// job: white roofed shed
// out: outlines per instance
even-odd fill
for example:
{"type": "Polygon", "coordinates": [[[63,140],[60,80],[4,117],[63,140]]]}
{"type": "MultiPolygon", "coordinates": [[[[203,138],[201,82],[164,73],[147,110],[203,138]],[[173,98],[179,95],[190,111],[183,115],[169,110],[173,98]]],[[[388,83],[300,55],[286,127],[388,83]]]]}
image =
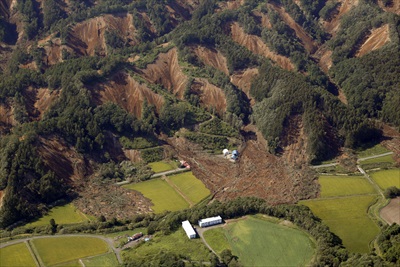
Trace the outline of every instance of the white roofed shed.
{"type": "Polygon", "coordinates": [[[193,239],[196,238],[196,233],[192,226],[188,220],[182,222],[182,226],[186,233],[189,239],[193,239]]]}
{"type": "Polygon", "coordinates": [[[206,227],[208,226],[222,223],[222,219],[221,216],[215,216],[217,217],[212,217],[199,220],[198,223],[200,227],[206,227]]]}

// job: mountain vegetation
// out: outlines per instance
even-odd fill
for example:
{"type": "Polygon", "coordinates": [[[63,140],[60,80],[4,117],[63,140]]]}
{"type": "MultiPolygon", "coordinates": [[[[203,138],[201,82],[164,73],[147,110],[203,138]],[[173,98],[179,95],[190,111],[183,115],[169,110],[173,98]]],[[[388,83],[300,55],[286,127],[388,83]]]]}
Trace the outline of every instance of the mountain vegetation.
{"type": "MultiPolygon", "coordinates": [[[[198,1],[166,0],[160,1],[94,0],[17,0],[13,7],[0,3],[0,193],[0,228],[11,228],[22,221],[39,216],[58,200],[77,198],[84,185],[100,182],[106,184],[122,180],[137,182],[149,179],[152,172],[142,164],[176,156],[176,150],[170,147],[170,138],[190,140],[208,151],[237,147],[246,147],[246,142],[255,138],[245,127],[255,127],[266,141],[264,149],[284,162],[285,151],[293,143],[294,127],[304,135],[304,151],[295,151],[295,155],[307,155],[303,165],[330,160],[344,151],[370,146],[382,140],[382,124],[389,125],[398,131],[400,127],[400,15],[382,10],[377,1],[361,0],[345,12],[341,9],[343,1],[246,0],[242,1],[202,0],[198,1]],[[387,40],[379,45],[367,48],[368,52],[362,56],[357,53],[374,30],[388,24],[387,40]],[[196,46],[213,51],[220,57],[206,59],[195,53],[196,46]],[[237,26],[243,30],[244,42],[237,42],[237,26]],[[244,73],[250,69],[258,73],[246,81],[244,73]],[[58,148],[51,150],[45,145],[56,141],[58,148]],[[277,58],[283,59],[293,65],[285,68],[277,58]],[[119,76],[129,77],[136,85],[131,85],[119,76]],[[69,168],[59,170],[60,164],[69,168]]],[[[229,218],[245,214],[259,212],[293,221],[312,235],[319,242],[316,265],[337,265],[348,260],[350,265],[376,261],[373,257],[347,255],[338,239],[306,208],[290,206],[270,207],[251,199],[226,203],[213,202],[208,209],[201,207],[186,212],[166,214],[164,219],[144,226],[168,232],[174,230],[185,214],[192,222],[204,215],[224,214],[229,218]]],[[[387,243],[395,243],[393,235],[397,230],[388,228],[379,242],[383,260],[394,263],[397,256],[387,243]]],[[[303,167],[293,166],[293,183],[298,184],[296,172],[303,167]]],[[[172,262],[182,260],[176,255],[167,255],[172,262]]],[[[383,1],[387,7],[390,1],[383,1]]]]}

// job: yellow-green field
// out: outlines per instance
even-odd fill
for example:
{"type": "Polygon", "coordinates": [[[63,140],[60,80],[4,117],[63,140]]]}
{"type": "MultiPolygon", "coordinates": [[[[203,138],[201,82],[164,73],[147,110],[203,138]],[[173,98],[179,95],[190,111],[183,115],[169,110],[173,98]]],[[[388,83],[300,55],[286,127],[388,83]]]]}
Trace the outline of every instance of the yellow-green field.
{"type": "Polygon", "coordinates": [[[304,266],[309,263],[314,253],[315,244],[308,235],[299,230],[268,221],[253,217],[250,217],[236,222],[230,223],[224,228],[211,229],[205,232],[205,237],[210,246],[214,248],[219,252],[225,249],[231,248],[233,254],[238,256],[241,263],[245,266],[304,266]],[[221,243],[220,239],[224,239],[221,243]]]}
{"type": "Polygon", "coordinates": [[[364,165],[374,163],[393,163],[395,162],[392,155],[386,155],[386,156],[375,158],[364,160],[360,161],[360,164],[364,165]]]}
{"type": "Polygon", "coordinates": [[[159,213],[166,210],[171,211],[175,211],[187,208],[189,207],[189,203],[186,202],[183,197],[176,192],[166,181],[159,179],[154,179],[134,184],[124,185],[123,187],[141,192],[143,195],[151,200],[153,204],[152,208],[155,213],[159,213]]]}
{"type": "Polygon", "coordinates": [[[369,242],[373,240],[379,232],[378,226],[368,217],[367,213],[368,207],[375,201],[376,196],[367,195],[363,196],[352,196],[340,198],[325,199],[321,199],[302,201],[299,203],[309,207],[315,215],[322,219],[325,224],[329,226],[330,230],[337,235],[343,240],[343,244],[352,252],[364,253],[369,252],[369,242]]]}
{"type": "Polygon", "coordinates": [[[161,235],[155,235],[149,242],[145,242],[138,246],[121,252],[124,260],[129,258],[138,260],[141,259],[151,259],[153,255],[159,254],[161,251],[166,252],[171,252],[177,254],[186,255],[190,255],[190,258],[195,261],[203,261],[208,262],[210,253],[203,243],[199,238],[195,239],[189,239],[182,228],[181,226],[177,231],[167,235],[159,234],[161,235]]]}
{"type": "Polygon", "coordinates": [[[321,197],[344,196],[348,195],[371,194],[376,193],[374,187],[362,176],[326,176],[324,175],[319,177],[319,182],[321,186],[321,197]]]}
{"type": "Polygon", "coordinates": [[[109,247],[106,242],[98,238],[92,237],[58,237],[54,238],[45,238],[35,239],[31,242],[42,261],[46,266],[55,265],[66,263],[79,259],[87,257],[106,253],[109,251],[109,247]]]}
{"type": "Polygon", "coordinates": [[[8,246],[0,249],[0,266],[3,267],[19,267],[23,266],[25,267],[36,266],[34,259],[33,259],[31,254],[25,243],[20,243],[14,245],[8,246]]]}
{"type": "Polygon", "coordinates": [[[49,221],[53,218],[57,224],[70,224],[86,222],[86,221],[90,220],[87,216],[78,210],[72,203],[62,206],[58,206],[51,209],[48,214],[42,217],[36,221],[31,223],[27,224],[26,227],[33,227],[45,225],[49,225],[49,221]]]}
{"type": "Polygon", "coordinates": [[[376,145],[370,148],[366,149],[362,151],[357,151],[357,154],[359,158],[367,157],[369,156],[381,154],[386,153],[391,151],[387,149],[386,148],[379,144],[376,145]]]}
{"type": "Polygon", "coordinates": [[[110,252],[110,253],[93,257],[92,257],[82,260],[85,266],[88,267],[111,267],[118,266],[118,261],[114,253],[112,252],[110,252]]]}
{"type": "Polygon", "coordinates": [[[182,173],[171,176],[169,178],[179,189],[184,195],[194,203],[198,203],[210,194],[210,192],[200,180],[195,177],[192,173],[193,172],[184,172],[186,173],[182,173]]]}
{"type": "Polygon", "coordinates": [[[172,162],[160,161],[158,162],[153,162],[148,164],[155,173],[157,173],[172,170],[177,168],[176,164],[172,162]]]}
{"type": "Polygon", "coordinates": [[[383,171],[372,172],[369,174],[373,179],[379,186],[380,188],[385,189],[391,186],[395,186],[400,189],[400,169],[398,168],[399,169],[381,170],[383,171]]]}

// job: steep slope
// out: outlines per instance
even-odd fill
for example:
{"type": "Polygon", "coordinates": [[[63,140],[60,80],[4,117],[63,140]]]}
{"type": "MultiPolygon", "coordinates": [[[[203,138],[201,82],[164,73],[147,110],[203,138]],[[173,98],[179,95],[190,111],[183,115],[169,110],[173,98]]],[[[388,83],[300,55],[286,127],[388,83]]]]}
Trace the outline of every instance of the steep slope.
{"type": "Polygon", "coordinates": [[[102,83],[92,87],[91,88],[96,103],[101,104],[105,103],[109,101],[115,103],[130,113],[135,115],[138,118],[140,118],[144,101],[147,101],[147,103],[155,106],[158,112],[162,109],[161,108],[164,103],[164,99],[162,96],[155,93],[144,84],[141,84],[127,74],[121,72],[114,75],[110,80],[105,83],[102,83]]]}
{"type": "Polygon", "coordinates": [[[284,69],[293,70],[294,66],[292,62],[287,58],[283,56],[277,54],[271,51],[266,44],[262,41],[260,37],[253,35],[246,34],[237,22],[233,22],[230,27],[232,39],[239,44],[245,47],[254,53],[260,55],[264,56],[271,59],[273,61],[279,66],[284,69]]]}
{"type": "Polygon", "coordinates": [[[339,3],[340,1],[340,5],[338,13],[329,21],[323,21],[322,25],[323,25],[326,31],[334,36],[335,36],[340,27],[340,20],[353,6],[357,6],[359,2],[359,0],[338,0],[339,3]]]}
{"type": "Polygon", "coordinates": [[[191,93],[194,94],[199,95],[200,101],[202,106],[206,109],[210,111],[215,110],[218,114],[223,115],[226,110],[227,103],[226,102],[226,97],[222,89],[212,84],[206,79],[200,78],[196,78],[193,82],[191,86],[191,93]]]}
{"type": "Polygon", "coordinates": [[[390,41],[389,30],[389,23],[378,28],[371,30],[371,31],[368,37],[362,45],[356,54],[356,57],[360,57],[374,50],[377,50],[390,41]]]}
{"type": "Polygon", "coordinates": [[[223,72],[227,75],[229,75],[229,71],[227,67],[227,62],[226,58],[222,55],[222,53],[214,48],[209,48],[202,46],[197,46],[193,48],[194,53],[195,53],[201,60],[205,64],[215,68],[223,72]]]}
{"type": "Polygon", "coordinates": [[[382,0],[378,0],[378,2],[379,6],[387,12],[391,12],[396,14],[399,15],[400,15],[400,1],[394,0],[386,1],[382,0]],[[386,2],[388,2],[388,4],[383,4],[386,2]]]}
{"type": "Polygon", "coordinates": [[[250,101],[250,105],[254,105],[255,101],[254,100],[251,96],[250,93],[251,83],[253,78],[258,75],[258,70],[257,68],[253,68],[251,69],[247,69],[243,71],[237,72],[231,75],[231,82],[244,92],[250,101]]]}

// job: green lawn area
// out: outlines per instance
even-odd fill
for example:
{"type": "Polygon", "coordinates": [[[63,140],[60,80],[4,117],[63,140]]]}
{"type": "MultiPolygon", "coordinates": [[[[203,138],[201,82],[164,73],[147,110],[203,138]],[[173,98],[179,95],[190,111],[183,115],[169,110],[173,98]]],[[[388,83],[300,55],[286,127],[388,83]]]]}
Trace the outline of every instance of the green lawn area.
{"type": "Polygon", "coordinates": [[[210,245],[219,251],[223,248],[225,241],[221,242],[217,237],[221,237],[221,229],[227,241],[232,249],[232,253],[238,256],[241,263],[245,266],[304,266],[309,263],[314,253],[314,249],[315,245],[308,235],[302,231],[265,220],[253,217],[249,217],[243,220],[228,224],[225,228],[207,230],[206,233],[212,231],[206,237],[210,245]]]}
{"type": "Polygon", "coordinates": [[[365,164],[378,163],[393,163],[395,162],[392,155],[386,155],[381,157],[369,159],[360,161],[360,164],[365,165],[365,164]]]}
{"type": "Polygon", "coordinates": [[[395,186],[400,189],[400,169],[398,168],[396,169],[385,170],[369,173],[369,174],[378,185],[383,189],[385,189],[391,186],[395,186]]]}
{"type": "Polygon", "coordinates": [[[189,203],[186,202],[181,195],[178,194],[166,181],[159,179],[154,179],[134,184],[125,185],[122,187],[129,189],[135,190],[140,192],[146,197],[150,199],[154,205],[152,208],[155,213],[159,213],[166,210],[173,211],[184,209],[189,207],[189,203]]]}
{"type": "Polygon", "coordinates": [[[187,255],[193,260],[198,261],[209,261],[209,257],[210,253],[203,243],[199,238],[189,240],[181,226],[177,231],[172,233],[168,235],[157,234],[148,242],[143,243],[137,247],[125,250],[121,252],[124,259],[130,258],[133,259],[150,259],[154,255],[158,254],[162,251],[167,252],[171,252],[176,254],[187,255]]]}
{"type": "Polygon", "coordinates": [[[369,242],[374,239],[379,232],[378,226],[368,217],[367,212],[368,207],[373,203],[377,196],[366,195],[368,196],[358,196],[330,199],[322,199],[302,201],[299,203],[310,207],[314,214],[323,220],[324,223],[329,227],[331,231],[337,235],[343,240],[343,244],[352,252],[364,253],[369,252],[369,242]]]}
{"type": "Polygon", "coordinates": [[[160,161],[158,162],[153,162],[148,164],[155,173],[157,173],[172,170],[177,168],[176,164],[172,162],[160,161]]]}
{"type": "Polygon", "coordinates": [[[361,158],[370,156],[377,155],[389,152],[391,151],[387,149],[386,148],[379,144],[378,144],[372,147],[361,151],[357,151],[358,158],[361,158]]]}
{"type": "Polygon", "coordinates": [[[46,238],[34,239],[32,242],[44,264],[47,266],[65,263],[78,259],[96,255],[105,253],[109,251],[109,247],[107,243],[100,239],[92,237],[58,237],[56,238],[46,238]]]}
{"type": "Polygon", "coordinates": [[[36,221],[28,224],[27,223],[26,227],[34,227],[38,226],[49,225],[49,221],[53,218],[57,224],[69,224],[80,223],[88,221],[89,219],[86,215],[81,212],[71,203],[63,206],[58,206],[51,209],[48,214],[42,217],[36,221]]]}
{"type": "Polygon", "coordinates": [[[32,266],[36,266],[35,262],[32,256],[25,243],[19,243],[17,244],[5,247],[0,249],[0,266],[3,267],[15,267],[20,267],[22,266],[27,267],[32,266]]]}
{"type": "Polygon", "coordinates": [[[225,230],[222,228],[216,228],[205,231],[203,235],[209,245],[213,248],[216,253],[220,254],[224,249],[228,249],[232,250],[232,249],[225,234],[225,230]]]}
{"type": "Polygon", "coordinates": [[[327,176],[323,175],[319,177],[319,182],[321,186],[321,197],[344,196],[348,195],[361,194],[367,194],[376,193],[374,187],[362,176],[327,176]]]}
{"type": "Polygon", "coordinates": [[[88,267],[100,267],[98,266],[105,267],[111,267],[118,266],[118,261],[114,253],[112,252],[110,252],[110,253],[102,255],[89,258],[82,260],[85,266],[88,267]]]}
{"type": "Polygon", "coordinates": [[[80,260],[76,260],[72,261],[60,264],[54,265],[52,266],[57,267],[82,267],[82,266],[79,261],[80,260]]]}
{"type": "Polygon", "coordinates": [[[194,203],[198,203],[199,202],[209,195],[210,195],[210,191],[206,188],[204,184],[191,173],[193,172],[184,172],[186,173],[182,173],[171,176],[169,178],[179,189],[180,191],[194,203]]]}

